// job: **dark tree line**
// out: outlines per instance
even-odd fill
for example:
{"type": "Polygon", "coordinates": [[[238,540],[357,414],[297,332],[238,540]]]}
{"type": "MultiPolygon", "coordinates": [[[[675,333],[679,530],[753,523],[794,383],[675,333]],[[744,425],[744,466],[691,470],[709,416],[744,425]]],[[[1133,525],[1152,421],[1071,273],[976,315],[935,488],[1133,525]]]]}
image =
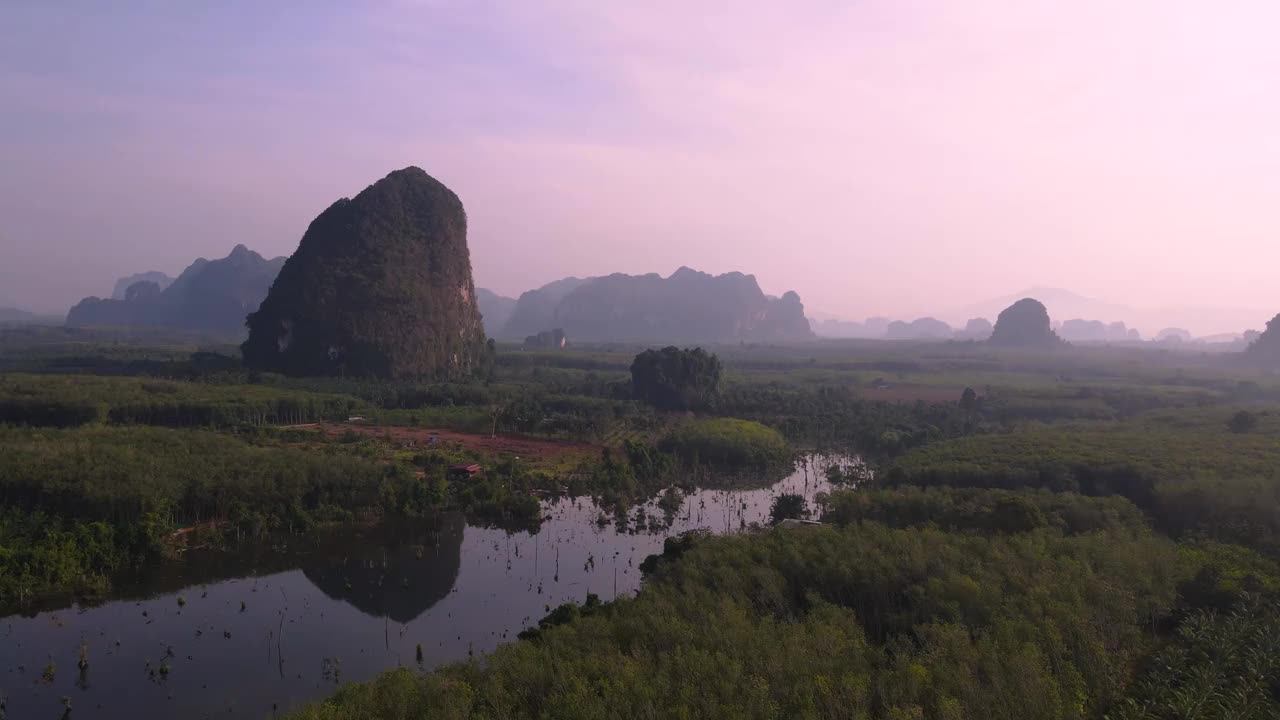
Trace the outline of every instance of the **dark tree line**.
{"type": "Polygon", "coordinates": [[[712,407],[716,399],[722,372],[722,365],[716,356],[700,348],[688,349],[667,347],[660,350],[647,350],[637,355],[631,366],[632,387],[636,398],[662,410],[705,410],[712,407]]]}

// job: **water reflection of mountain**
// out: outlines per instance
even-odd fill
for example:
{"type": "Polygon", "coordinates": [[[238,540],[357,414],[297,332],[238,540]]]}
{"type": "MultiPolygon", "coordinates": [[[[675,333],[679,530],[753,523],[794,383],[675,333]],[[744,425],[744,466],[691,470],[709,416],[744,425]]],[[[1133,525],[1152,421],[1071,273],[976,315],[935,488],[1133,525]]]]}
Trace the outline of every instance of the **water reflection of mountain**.
{"type": "Polygon", "coordinates": [[[400,623],[407,623],[421,615],[449,594],[458,576],[465,521],[461,514],[450,514],[420,526],[409,528],[378,528],[361,537],[347,537],[339,544],[323,548],[302,561],[302,569],[306,577],[329,597],[346,602],[370,616],[385,617],[400,623]]]}

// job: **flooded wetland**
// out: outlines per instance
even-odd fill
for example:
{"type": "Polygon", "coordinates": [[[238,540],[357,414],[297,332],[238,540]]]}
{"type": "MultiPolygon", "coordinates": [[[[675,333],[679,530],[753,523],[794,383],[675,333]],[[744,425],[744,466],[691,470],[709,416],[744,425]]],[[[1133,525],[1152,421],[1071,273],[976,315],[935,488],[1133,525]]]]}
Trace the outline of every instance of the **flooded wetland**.
{"type": "Polygon", "coordinates": [[[811,508],[817,495],[831,489],[822,469],[833,460],[810,456],[782,481],[753,489],[702,489],[674,498],[655,499],[631,511],[624,528],[587,497],[544,500],[544,518],[536,532],[515,532],[467,524],[461,514],[447,514],[409,526],[330,531],[312,536],[291,536],[233,553],[192,550],[183,563],[161,567],[129,584],[121,584],[113,598],[99,605],[65,607],[0,619],[0,685],[8,718],[90,717],[117,720],[141,717],[268,718],[331,694],[339,683],[369,679],[386,670],[401,667],[426,669],[484,654],[536,624],[551,608],[595,594],[603,600],[634,594],[640,588],[642,560],[663,550],[664,539],[695,529],[725,534],[768,522],[773,499],[784,493],[803,495],[811,508]]]}

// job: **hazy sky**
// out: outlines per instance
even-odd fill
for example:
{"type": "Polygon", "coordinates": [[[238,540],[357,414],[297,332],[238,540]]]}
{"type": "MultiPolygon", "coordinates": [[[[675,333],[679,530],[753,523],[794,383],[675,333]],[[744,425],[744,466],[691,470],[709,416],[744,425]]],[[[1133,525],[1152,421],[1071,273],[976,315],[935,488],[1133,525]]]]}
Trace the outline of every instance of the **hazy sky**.
{"type": "Polygon", "coordinates": [[[562,276],[695,269],[754,273],[768,293],[798,290],[808,308],[855,317],[940,312],[1035,285],[1059,286],[1124,305],[1246,307],[1239,321],[1257,327],[1280,307],[1280,62],[1280,3],[1275,0],[879,0],[827,2],[529,0],[383,3],[5,1],[0,6],[0,303],[62,311],[82,295],[109,293],[114,277],[150,268],[175,273],[197,256],[221,257],[240,241],[268,256],[291,253],[310,220],[338,197],[350,196],[393,169],[417,164],[458,192],[468,211],[476,283],[512,295],[562,276]]]}

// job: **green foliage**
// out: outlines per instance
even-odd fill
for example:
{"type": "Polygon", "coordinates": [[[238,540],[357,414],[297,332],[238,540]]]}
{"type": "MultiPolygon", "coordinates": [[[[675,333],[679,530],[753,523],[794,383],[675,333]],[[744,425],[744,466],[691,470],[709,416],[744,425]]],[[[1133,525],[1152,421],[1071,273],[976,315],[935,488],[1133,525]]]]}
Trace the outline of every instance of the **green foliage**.
{"type": "Polygon", "coordinates": [[[1202,610],[1184,620],[1177,629],[1174,640],[1146,663],[1146,670],[1131,690],[1129,697],[1107,716],[1111,720],[1153,720],[1167,718],[1203,718],[1207,720],[1254,718],[1261,720],[1280,716],[1280,699],[1275,691],[1280,685],[1280,603],[1250,596],[1244,603],[1229,612],[1202,610]]]}
{"type": "Polygon", "coordinates": [[[466,511],[471,519],[506,527],[520,526],[535,527],[541,516],[541,507],[531,491],[536,488],[545,488],[551,484],[550,479],[539,473],[530,472],[527,467],[515,458],[505,458],[485,470],[481,477],[462,480],[450,484],[450,490],[453,494],[452,505],[466,511]]]}
{"type": "Polygon", "coordinates": [[[704,410],[710,408],[715,401],[722,372],[722,365],[716,356],[698,348],[692,350],[667,347],[660,350],[647,350],[636,356],[631,366],[632,387],[636,398],[662,410],[704,410]]]}
{"type": "Polygon", "coordinates": [[[539,621],[537,627],[524,630],[519,635],[520,640],[534,640],[541,636],[542,632],[551,628],[571,623],[583,617],[588,617],[600,611],[604,607],[597,595],[589,593],[581,606],[575,603],[564,603],[553,610],[545,617],[539,621]]]}
{"type": "Polygon", "coordinates": [[[66,430],[0,428],[0,506],[6,509],[0,516],[0,607],[14,607],[50,593],[95,593],[106,589],[113,574],[164,554],[170,535],[180,527],[212,523],[239,537],[258,537],[275,530],[302,530],[320,521],[352,518],[357,511],[396,513],[404,509],[397,499],[422,485],[405,470],[334,449],[306,449],[255,445],[219,433],[139,427],[95,427],[66,430]]]}
{"type": "Polygon", "coordinates": [[[19,608],[49,592],[100,593],[122,569],[171,556],[178,528],[209,525],[212,540],[254,540],[335,521],[423,518],[444,507],[464,510],[470,519],[516,529],[539,522],[534,489],[592,494],[625,519],[629,505],[659,495],[667,513],[686,506],[682,490],[719,480],[758,483],[793,458],[787,444],[859,452],[874,474],[840,469],[829,476],[848,487],[816,500],[828,527],[712,538],[700,532],[666,540],[663,554],[644,561],[645,586],[636,599],[559,607],[518,642],[481,661],[448,667],[423,677],[393,672],[303,711],[301,717],[715,717],[1019,718],[1185,717],[1189,698],[1206,718],[1275,714],[1260,690],[1277,684],[1266,662],[1280,588],[1280,411],[1280,383],[1203,354],[1076,348],[1039,352],[968,343],[900,348],[877,343],[715,348],[717,391],[711,403],[704,382],[678,401],[710,408],[698,419],[658,412],[634,400],[627,374],[637,347],[599,347],[552,353],[498,351],[483,379],[378,381],[340,377],[291,378],[230,368],[226,349],[177,338],[153,348],[138,340],[46,330],[20,337],[0,330],[0,368],[131,376],[0,376],[0,408],[11,401],[9,420],[26,428],[0,428],[0,604],[19,608]],[[330,414],[363,414],[373,422],[525,434],[591,441],[596,449],[534,466],[446,442],[427,450],[354,432],[333,442],[306,431],[262,427],[330,414]],[[447,480],[444,471],[455,462],[482,462],[485,471],[476,478],[447,480]],[[192,423],[224,433],[126,426],[192,423]],[[1230,431],[1239,411],[1257,423],[1245,433],[1230,431]]]}
{"type": "Polygon", "coordinates": [[[852,388],[823,386],[811,389],[787,383],[740,384],[734,381],[722,393],[716,409],[721,413],[765,423],[776,428],[787,436],[820,447],[833,447],[877,455],[891,455],[937,440],[968,434],[983,429],[983,420],[964,412],[955,404],[895,403],[864,400],[852,388]]]}
{"type": "Polygon", "coordinates": [[[891,488],[875,488],[835,492],[829,496],[822,520],[835,523],[878,522],[894,527],[935,527],[954,532],[1006,533],[1026,532],[1043,527],[1054,527],[1066,534],[1083,534],[1102,530],[1115,531],[1146,532],[1148,525],[1143,513],[1127,500],[1119,497],[1088,497],[1073,493],[1034,492],[965,488],[903,486],[891,488]]]}
{"type": "Polygon", "coordinates": [[[78,594],[96,594],[109,587],[109,575],[118,569],[128,566],[140,553],[145,555],[159,546],[157,537],[148,537],[145,529],[134,533],[122,532],[106,522],[69,523],[56,516],[12,508],[0,510],[0,610],[21,607],[33,600],[54,591],[63,591],[78,594]]]}
{"type": "Polygon", "coordinates": [[[225,427],[243,424],[293,424],[346,418],[361,411],[366,406],[355,398],[256,385],[235,386],[131,377],[108,377],[85,375],[46,375],[0,374],[0,423],[61,427],[71,427],[98,422],[170,426],[225,427]]]}
{"type": "Polygon", "coordinates": [[[693,544],[678,561],[659,564],[638,598],[618,601],[593,612],[538,630],[537,641],[502,646],[483,663],[448,666],[418,680],[405,673],[388,674],[367,685],[347,686],[335,697],[295,714],[294,718],[578,718],[721,717],[725,718],[976,717],[1025,720],[1096,717],[1123,697],[1134,664],[1151,642],[1144,630],[1153,614],[1172,604],[1174,547],[1159,540],[1102,534],[1063,538],[1037,533],[991,538],[867,525],[711,539],[693,544]]]}
{"type": "Polygon", "coordinates": [[[1077,492],[1092,496],[1123,495],[1149,514],[1158,528],[1176,537],[1206,537],[1280,553],[1280,463],[1280,445],[1263,434],[1232,434],[1206,417],[1204,421],[1180,427],[1155,417],[1145,422],[1105,426],[1088,425],[1027,429],[1019,432],[959,438],[916,450],[900,458],[884,478],[885,484],[1020,489],[1025,488],[1077,492]]]}
{"type": "Polygon", "coordinates": [[[792,459],[792,454],[784,438],[775,430],[755,422],[730,418],[714,418],[688,421],[677,426],[659,443],[659,447],[689,465],[705,465],[729,471],[768,471],[785,467],[792,459]]]}
{"type": "Polygon", "coordinates": [[[808,517],[810,513],[807,504],[803,495],[784,493],[775,498],[770,510],[770,524],[776,525],[787,519],[803,519],[808,517]]]}

